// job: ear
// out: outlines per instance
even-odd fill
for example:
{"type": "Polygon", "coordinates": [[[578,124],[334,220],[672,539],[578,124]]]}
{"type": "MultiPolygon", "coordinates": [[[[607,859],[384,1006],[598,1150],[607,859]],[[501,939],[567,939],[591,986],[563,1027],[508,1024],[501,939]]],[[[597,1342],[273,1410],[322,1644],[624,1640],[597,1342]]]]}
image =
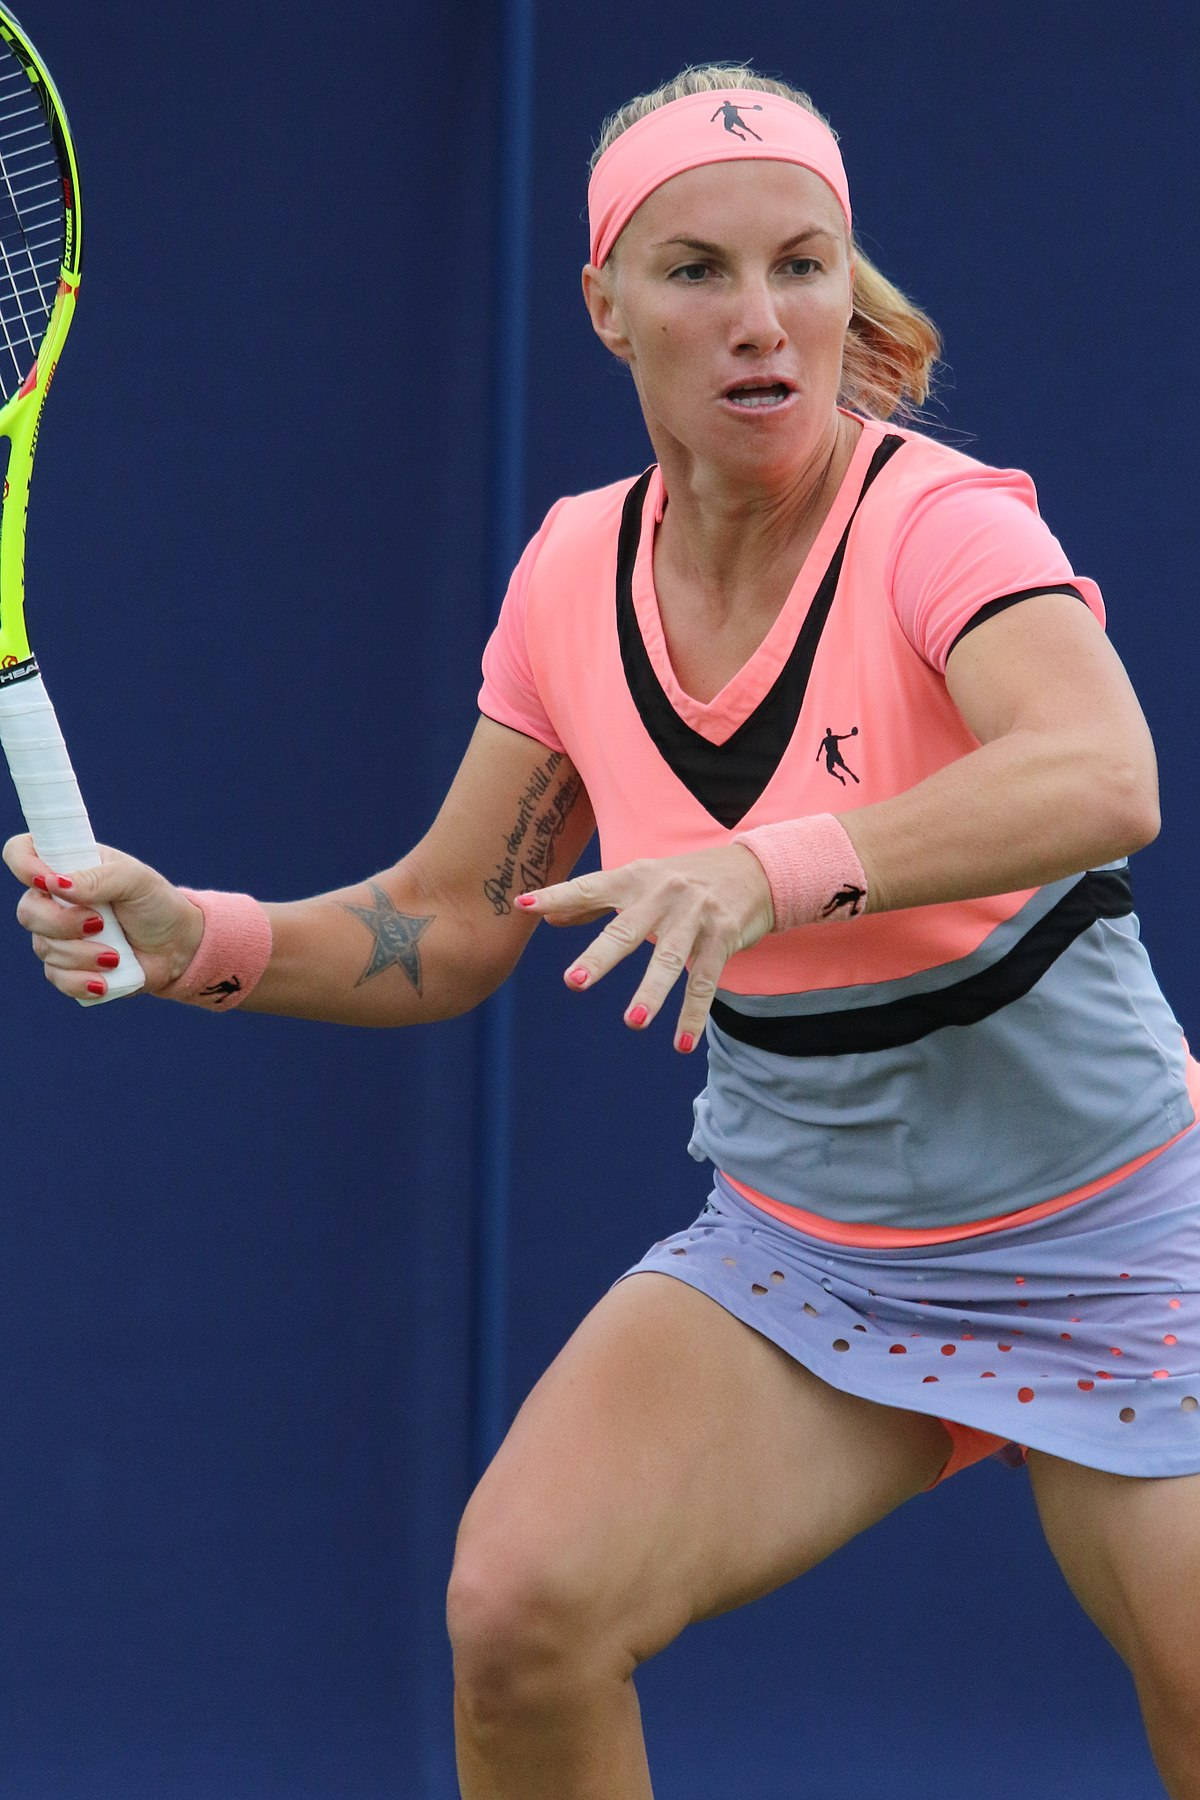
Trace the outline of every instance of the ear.
{"type": "Polygon", "coordinates": [[[632,360],[632,347],[626,334],[623,316],[615,291],[615,275],[610,261],[602,270],[589,263],[583,268],[581,279],[584,300],[595,332],[605,346],[620,360],[627,363],[632,360]]]}

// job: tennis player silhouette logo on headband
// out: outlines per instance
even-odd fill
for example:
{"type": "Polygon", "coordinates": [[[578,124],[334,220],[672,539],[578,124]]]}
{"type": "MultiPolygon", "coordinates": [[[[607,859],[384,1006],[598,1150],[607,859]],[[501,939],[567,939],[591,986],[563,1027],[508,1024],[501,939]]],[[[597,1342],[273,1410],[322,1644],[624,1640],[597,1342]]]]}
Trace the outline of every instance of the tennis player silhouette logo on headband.
{"type": "Polygon", "coordinates": [[[843,769],[858,786],[859,778],[846,763],[840,751],[840,743],[858,735],[858,728],[856,724],[848,734],[833,734],[832,728],[828,728],[819,748],[815,760],[819,760],[824,754],[827,772],[836,778],[842,785],[846,785],[845,776],[838,771],[843,769]]]}
{"type": "Polygon", "coordinates": [[[750,127],[741,115],[744,110],[764,111],[763,105],[754,104],[747,107],[730,101],[724,101],[712,115],[710,122],[714,122],[719,117],[723,117],[725,130],[744,140],[748,136],[762,142],[761,136],[750,127]]]}

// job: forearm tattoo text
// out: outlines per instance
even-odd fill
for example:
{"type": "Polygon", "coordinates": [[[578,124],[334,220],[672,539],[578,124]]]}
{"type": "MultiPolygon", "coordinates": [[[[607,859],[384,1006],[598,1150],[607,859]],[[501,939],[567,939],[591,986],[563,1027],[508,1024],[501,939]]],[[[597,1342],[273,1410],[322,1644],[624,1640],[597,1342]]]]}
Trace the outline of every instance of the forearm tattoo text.
{"type": "Polygon", "coordinates": [[[512,895],[547,885],[556,843],[582,790],[582,779],[574,771],[555,785],[555,776],[565,758],[562,752],[552,752],[544,764],[537,768],[519,798],[515,822],[502,841],[503,852],[482,890],[497,916],[512,912],[512,895]]]}

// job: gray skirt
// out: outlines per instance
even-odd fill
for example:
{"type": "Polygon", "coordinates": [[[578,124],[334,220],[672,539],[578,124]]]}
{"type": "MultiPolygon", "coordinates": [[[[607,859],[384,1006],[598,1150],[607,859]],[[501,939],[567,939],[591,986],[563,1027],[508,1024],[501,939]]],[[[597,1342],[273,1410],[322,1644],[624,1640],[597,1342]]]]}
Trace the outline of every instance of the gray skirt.
{"type": "Polygon", "coordinates": [[[697,1288],[834,1387],[874,1401],[959,1422],[1004,1441],[996,1456],[1019,1467],[1024,1446],[1098,1469],[1131,1476],[1166,1477],[1200,1472],[1200,1129],[1193,1129],[1144,1167],[1103,1192],[1032,1224],[929,1247],[877,1250],[829,1244],[779,1222],[734,1191],[721,1177],[694,1225],[654,1245],[621,1279],[648,1270],[671,1276],[697,1288]]]}

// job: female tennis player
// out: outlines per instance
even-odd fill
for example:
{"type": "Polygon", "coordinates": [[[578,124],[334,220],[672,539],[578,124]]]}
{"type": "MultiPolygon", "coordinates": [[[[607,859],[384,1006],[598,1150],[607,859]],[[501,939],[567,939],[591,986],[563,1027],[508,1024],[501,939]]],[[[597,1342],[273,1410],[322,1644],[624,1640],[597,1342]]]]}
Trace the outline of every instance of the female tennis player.
{"type": "Polygon", "coordinates": [[[17,913],[63,994],[102,993],[107,956],[92,907],[110,901],[146,968],[148,991],[189,1003],[379,1025],[443,1018],[471,1007],[506,978],[539,919],[570,926],[608,919],[563,971],[581,1001],[643,943],[653,946],[641,978],[623,977],[626,1024],[647,1031],[670,1005],[677,1052],[708,1044],[691,1151],[713,1167],[712,1191],[694,1224],[659,1243],[602,1298],[532,1393],[465,1513],[450,1594],[461,1784],[467,1800],[644,1800],[652,1793],[632,1674],[686,1626],[787,1583],[894,1508],[989,1453],[1028,1469],[1046,1536],[1075,1595],[1131,1669],[1155,1760],[1172,1800],[1200,1800],[1200,1082],[1138,939],[1126,859],[1158,831],[1155,757],[1139,705],[1105,636],[1100,590],[1069,565],[1021,472],[993,469],[901,423],[926,397],[937,332],[861,255],[837,141],[803,94],[741,68],[696,69],[624,108],[606,126],[590,180],[591,251],[582,286],[594,332],[631,373],[655,456],[645,475],[556,504],[521,559],[485,657],[480,722],[438,819],[404,860],[357,887],[289,905],[183,890],[117,851],[96,872],[52,871],[21,837],[4,854],[25,889],[17,913]],[[604,870],[569,878],[596,826],[604,870]],[[499,818],[512,823],[505,862],[491,853],[499,818]]]}

